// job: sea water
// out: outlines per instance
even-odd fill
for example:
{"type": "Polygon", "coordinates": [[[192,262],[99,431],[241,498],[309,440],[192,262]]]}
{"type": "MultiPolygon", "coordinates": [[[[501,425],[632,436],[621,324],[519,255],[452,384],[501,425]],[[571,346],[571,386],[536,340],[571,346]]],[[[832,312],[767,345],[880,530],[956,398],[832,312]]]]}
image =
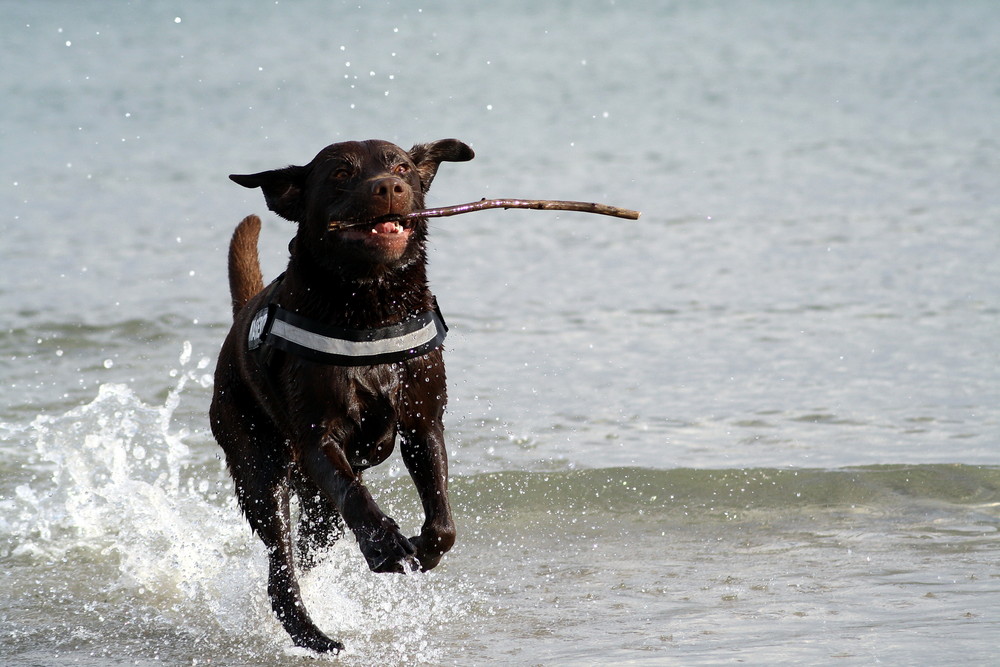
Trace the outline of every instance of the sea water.
{"type": "MultiPolygon", "coordinates": [[[[447,435],[459,542],[434,572],[406,577],[371,574],[348,536],[302,582],[306,603],[318,625],[347,645],[341,664],[990,664],[1000,626],[1000,272],[999,11],[994,3],[590,2],[5,3],[2,7],[0,146],[0,368],[5,379],[0,412],[0,662],[7,664],[312,664],[273,620],[266,595],[266,555],[239,512],[206,416],[216,355],[230,322],[224,255],[235,222],[253,211],[263,215],[262,262],[269,278],[282,270],[294,228],[225,176],[305,162],[334,140],[385,138],[404,146],[454,135],[476,148],[475,161],[443,165],[428,198],[431,206],[505,197],[594,200],[644,211],[639,222],[557,212],[491,211],[431,221],[431,280],[449,325],[447,435]]],[[[375,497],[410,532],[420,527],[419,501],[397,456],[368,476],[375,497]]]]}

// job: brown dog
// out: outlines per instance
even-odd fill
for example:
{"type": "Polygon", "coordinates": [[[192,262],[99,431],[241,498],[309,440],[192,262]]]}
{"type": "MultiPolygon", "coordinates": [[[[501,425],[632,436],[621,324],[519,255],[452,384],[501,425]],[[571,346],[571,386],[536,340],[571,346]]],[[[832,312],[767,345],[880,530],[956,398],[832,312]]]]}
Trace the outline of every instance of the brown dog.
{"type": "Polygon", "coordinates": [[[265,289],[256,252],[261,220],[251,215],[238,225],[230,245],[229,276],[235,321],[219,355],[211,413],[212,432],[224,451],[242,510],[269,553],[269,595],[274,612],[296,645],[324,653],[344,648],[317,628],[303,606],[294,568],[295,552],[302,567],[313,565],[316,554],[340,536],[344,522],[353,532],[372,571],[395,572],[433,568],[454,543],[455,533],[447,493],[447,464],[442,421],[446,398],[445,370],[440,346],[445,330],[426,278],[426,220],[401,224],[399,216],[424,208],[424,197],[442,161],[468,161],[475,155],[465,143],[450,138],[405,150],[384,141],[346,142],[325,147],[309,164],[229,178],[248,188],[261,187],[270,211],[299,224],[285,274],[265,289]],[[407,540],[393,520],[379,509],[361,479],[362,471],[387,459],[398,434],[404,462],[417,488],[426,517],[419,535],[407,540]],[[299,515],[293,548],[290,493],[298,497],[299,515]],[[343,231],[330,231],[331,222],[365,222],[343,231]]]}

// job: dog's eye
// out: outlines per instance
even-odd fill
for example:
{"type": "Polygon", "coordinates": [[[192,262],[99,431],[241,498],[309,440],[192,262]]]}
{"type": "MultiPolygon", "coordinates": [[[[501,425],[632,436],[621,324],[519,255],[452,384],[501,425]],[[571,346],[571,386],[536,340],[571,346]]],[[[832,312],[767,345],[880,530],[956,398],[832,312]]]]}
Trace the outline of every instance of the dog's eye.
{"type": "Polygon", "coordinates": [[[405,175],[411,171],[410,165],[404,163],[400,163],[393,168],[392,172],[397,175],[405,175]]]}
{"type": "Polygon", "coordinates": [[[348,179],[351,175],[350,171],[345,168],[338,168],[333,171],[330,176],[334,180],[344,180],[348,179]]]}

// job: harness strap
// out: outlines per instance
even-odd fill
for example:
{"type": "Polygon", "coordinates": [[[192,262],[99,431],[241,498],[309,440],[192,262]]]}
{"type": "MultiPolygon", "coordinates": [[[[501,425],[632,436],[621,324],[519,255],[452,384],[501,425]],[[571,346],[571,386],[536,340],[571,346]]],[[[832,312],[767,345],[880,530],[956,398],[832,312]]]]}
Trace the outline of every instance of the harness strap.
{"type": "Polygon", "coordinates": [[[440,347],[443,343],[448,329],[435,300],[433,310],[421,313],[400,324],[364,330],[343,329],[318,322],[282,308],[272,301],[273,292],[283,276],[279,276],[268,288],[265,304],[253,317],[248,335],[248,349],[264,352],[263,348],[276,348],[315,362],[345,366],[355,366],[392,363],[420,356],[440,347]]]}

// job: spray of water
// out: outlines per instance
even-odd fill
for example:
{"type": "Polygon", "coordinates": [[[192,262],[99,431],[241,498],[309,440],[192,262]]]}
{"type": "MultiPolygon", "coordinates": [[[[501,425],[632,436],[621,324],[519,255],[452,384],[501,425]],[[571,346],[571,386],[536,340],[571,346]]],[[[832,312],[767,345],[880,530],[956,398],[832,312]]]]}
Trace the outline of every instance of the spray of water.
{"type": "MultiPolygon", "coordinates": [[[[99,613],[74,631],[103,645],[116,633],[156,634],[166,627],[200,647],[195,655],[231,656],[239,661],[277,657],[294,658],[299,655],[272,617],[266,595],[266,554],[238,512],[224,466],[195,449],[215,446],[171,425],[184,389],[192,382],[204,389],[211,385],[207,357],[192,365],[192,347],[185,342],[175,383],[163,405],[148,405],[126,384],[104,384],[93,401],[58,415],[38,415],[27,430],[34,441],[33,480],[16,486],[13,496],[0,500],[0,556],[29,573],[47,563],[91,579],[68,588],[69,605],[97,609],[96,599],[117,601],[119,614],[142,619],[126,630],[101,621],[99,613]],[[100,563],[100,567],[79,569],[83,561],[100,563]]],[[[333,547],[328,559],[302,578],[303,594],[316,622],[349,645],[341,664],[357,660],[390,664],[434,662],[438,654],[428,639],[434,626],[467,613],[468,598],[454,582],[444,583],[433,574],[402,577],[371,574],[350,538],[333,547]]],[[[143,645],[138,635],[131,643],[143,645]]]]}

